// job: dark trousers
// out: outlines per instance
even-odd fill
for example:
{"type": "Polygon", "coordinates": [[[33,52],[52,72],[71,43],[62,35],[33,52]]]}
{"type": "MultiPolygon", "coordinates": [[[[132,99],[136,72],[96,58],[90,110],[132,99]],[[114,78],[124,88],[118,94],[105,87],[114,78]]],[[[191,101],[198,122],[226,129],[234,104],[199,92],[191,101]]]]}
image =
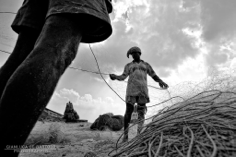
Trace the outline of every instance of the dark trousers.
{"type": "MultiPolygon", "coordinates": [[[[126,110],[124,118],[124,139],[125,141],[128,140],[128,135],[129,129],[128,131],[130,120],[131,122],[131,117],[132,113],[134,110],[134,105],[129,103],[126,103],[126,110]]],[[[138,116],[138,131],[137,129],[138,135],[141,131],[142,127],[144,123],[146,108],[146,104],[138,104],[137,108],[138,116]]]]}

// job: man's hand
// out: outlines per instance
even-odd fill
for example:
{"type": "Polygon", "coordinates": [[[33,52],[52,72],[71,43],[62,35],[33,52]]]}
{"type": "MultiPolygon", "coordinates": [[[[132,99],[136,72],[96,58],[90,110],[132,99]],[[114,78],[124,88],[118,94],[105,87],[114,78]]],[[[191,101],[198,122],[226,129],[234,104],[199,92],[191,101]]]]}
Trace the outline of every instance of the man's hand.
{"type": "Polygon", "coordinates": [[[111,80],[115,80],[116,79],[116,75],[115,74],[111,74],[109,75],[111,80]]]}
{"type": "Polygon", "coordinates": [[[157,82],[158,82],[161,88],[166,89],[169,87],[166,83],[161,80],[156,74],[154,77],[153,75],[153,79],[157,82]]]}
{"type": "Polygon", "coordinates": [[[159,80],[159,84],[161,88],[166,89],[169,87],[166,83],[161,80],[160,82],[159,80]]]}

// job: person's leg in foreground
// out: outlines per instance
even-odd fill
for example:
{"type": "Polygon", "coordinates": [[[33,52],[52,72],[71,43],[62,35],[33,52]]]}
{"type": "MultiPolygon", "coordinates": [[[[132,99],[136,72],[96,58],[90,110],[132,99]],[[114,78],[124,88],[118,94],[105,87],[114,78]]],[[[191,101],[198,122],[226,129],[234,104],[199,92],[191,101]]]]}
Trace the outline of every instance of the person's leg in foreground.
{"type": "MultiPolygon", "coordinates": [[[[17,145],[22,147],[28,136],[50,99],[61,76],[75,57],[80,42],[89,43],[103,41],[111,35],[111,27],[108,14],[106,10],[105,1],[103,0],[94,1],[90,0],[85,1],[79,0],[73,0],[78,2],[79,11],[83,11],[82,5],[79,3],[85,3],[96,8],[98,6],[97,10],[99,14],[99,17],[92,8],[91,15],[82,14],[82,16],[78,16],[74,14],[67,14],[71,8],[63,8],[66,13],[56,12],[63,9],[53,7],[49,12],[51,16],[47,16],[46,21],[43,25],[42,30],[35,44],[33,49],[27,57],[17,69],[13,73],[7,81],[0,99],[0,126],[1,130],[0,139],[0,156],[18,156],[18,152],[4,150],[9,146],[17,145]],[[92,20],[93,25],[90,24],[92,20]]],[[[55,1],[50,1],[50,5],[58,6],[62,2],[57,0],[55,1]]],[[[26,0],[25,6],[29,1],[31,0],[26,0]]],[[[75,3],[71,3],[73,6],[75,3]]]]}
{"type": "Polygon", "coordinates": [[[127,142],[128,140],[129,125],[130,121],[131,121],[131,117],[132,113],[134,110],[134,105],[129,103],[126,103],[126,111],[124,117],[124,131],[123,142],[127,142]]]}
{"type": "Polygon", "coordinates": [[[18,38],[13,51],[5,63],[0,69],[0,99],[8,81],[11,76],[30,53],[33,49],[36,41],[41,31],[44,24],[48,8],[48,1],[32,0],[24,0],[22,7],[19,9],[11,26],[13,30],[17,33],[18,33],[18,38]]]}
{"type": "MultiPolygon", "coordinates": [[[[11,77],[7,84],[0,101],[0,127],[3,128],[1,135],[1,150],[3,150],[6,145],[14,143],[14,145],[23,145],[41,113],[43,111],[51,97],[60,77],[75,57],[82,35],[80,31],[75,27],[79,27],[73,21],[65,17],[67,16],[50,16],[47,20],[32,52],[11,77]]],[[[5,151],[5,153],[13,153],[13,151],[5,151]]]]}
{"type": "Polygon", "coordinates": [[[7,83],[7,82],[11,76],[18,67],[26,58],[32,50],[40,32],[41,31],[37,31],[30,28],[29,28],[22,30],[19,34],[16,44],[12,53],[6,62],[0,69],[0,98],[1,98],[3,91],[7,83]]]}

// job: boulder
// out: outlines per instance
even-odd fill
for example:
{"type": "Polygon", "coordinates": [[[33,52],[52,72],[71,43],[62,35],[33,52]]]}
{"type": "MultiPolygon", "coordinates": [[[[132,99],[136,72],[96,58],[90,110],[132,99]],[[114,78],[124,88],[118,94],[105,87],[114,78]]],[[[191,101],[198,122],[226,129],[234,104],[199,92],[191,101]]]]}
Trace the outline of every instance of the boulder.
{"type": "Polygon", "coordinates": [[[102,131],[108,129],[112,130],[113,131],[118,131],[122,129],[124,125],[124,117],[121,115],[105,114],[101,115],[100,115],[90,127],[91,130],[98,130],[102,131]]]}
{"type": "Polygon", "coordinates": [[[66,108],[64,114],[63,119],[65,119],[65,122],[77,122],[79,120],[79,116],[75,110],[74,111],[73,105],[70,101],[66,104],[66,108]]]}
{"type": "Polygon", "coordinates": [[[103,114],[105,115],[114,116],[113,113],[109,112],[107,113],[103,114]]]}

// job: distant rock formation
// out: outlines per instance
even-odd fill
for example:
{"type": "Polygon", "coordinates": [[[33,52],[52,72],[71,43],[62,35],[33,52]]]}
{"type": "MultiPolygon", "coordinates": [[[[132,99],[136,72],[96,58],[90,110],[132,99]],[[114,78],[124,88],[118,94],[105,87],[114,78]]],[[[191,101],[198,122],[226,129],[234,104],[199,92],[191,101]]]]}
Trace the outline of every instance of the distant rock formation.
{"type": "Polygon", "coordinates": [[[46,107],[40,116],[38,120],[39,121],[44,122],[42,123],[47,122],[64,122],[63,115],[55,111],[51,110],[47,108],[46,107]]]}
{"type": "Polygon", "coordinates": [[[113,115],[114,117],[113,113],[109,112],[110,113],[106,113],[103,115],[108,115],[112,117],[113,115]]]}
{"type": "Polygon", "coordinates": [[[124,124],[124,117],[121,115],[114,115],[110,113],[108,114],[106,114],[100,115],[90,127],[90,129],[94,130],[98,130],[102,131],[108,129],[112,130],[113,131],[118,131],[122,129],[124,124]]]}
{"type": "Polygon", "coordinates": [[[79,116],[75,110],[74,111],[73,105],[70,101],[66,104],[66,108],[64,114],[63,119],[65,119],[65,122],[77,122],[79,120],[79,116]]]}

